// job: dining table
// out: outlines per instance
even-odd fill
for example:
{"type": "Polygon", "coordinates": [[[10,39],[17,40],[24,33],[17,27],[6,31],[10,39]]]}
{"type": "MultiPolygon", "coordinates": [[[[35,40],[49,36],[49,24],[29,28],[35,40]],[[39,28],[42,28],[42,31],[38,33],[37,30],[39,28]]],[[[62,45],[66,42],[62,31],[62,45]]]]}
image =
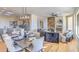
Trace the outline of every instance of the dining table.
{"type": "Polygon", "coordinates": [[[29,35],[28,38],[20,40],[15,40],[15,43],[23,49],[28,50],[26,51],[31,51],[33,47],[32,44],[32,39],[33,41],[36,37],[32,34],[33,35],[29,35]]]}
{"type": "Polygon", "coordinates": [[[32,41],[24,40],[18,40],[20,41],[15,41],[15,43],[23,49],[27,49],[28,48],[32,45],[32,41]]]}
{"type": "Polygon", "coordinates": [[[34,34],[35,33],[29,33],[25,32],[25,34],[24,38],[20,40],[19,38],[18,40],[19,35],[17,33],[13,33],[11,36],[14,41],[14,43],[21,47],[23,49],[28,50],[26,51],[31,51],[33,47],[32,44],[32,40],[34,40],[36,38],[34,34]]]}

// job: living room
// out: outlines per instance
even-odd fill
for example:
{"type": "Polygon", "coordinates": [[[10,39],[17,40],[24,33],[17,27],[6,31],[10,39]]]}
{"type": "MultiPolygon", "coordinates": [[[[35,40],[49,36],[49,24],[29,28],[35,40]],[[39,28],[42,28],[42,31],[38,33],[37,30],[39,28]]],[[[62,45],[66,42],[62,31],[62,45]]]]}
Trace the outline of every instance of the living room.
{"type": "Polygon", "coordinates": [[[38,51],[45,52],[75,52],[79,51],[78,42],[78,31],[79,33],[78,29],[79,29],[78,27],[79,23],[78,25],[79,9],[76,7],[0,7],[0,38],[1,36],[0,45],[0,52],[15,52],[19,51],[19,52],[21,51],[30,52],[34,51],[32,52],[40,52],[38,51]],[[17,45],[15,46],[20,46],[20,48],[15,49],[13,44],[17,45]],[[39,40],[36,40],[37,39],[39,40]]]}

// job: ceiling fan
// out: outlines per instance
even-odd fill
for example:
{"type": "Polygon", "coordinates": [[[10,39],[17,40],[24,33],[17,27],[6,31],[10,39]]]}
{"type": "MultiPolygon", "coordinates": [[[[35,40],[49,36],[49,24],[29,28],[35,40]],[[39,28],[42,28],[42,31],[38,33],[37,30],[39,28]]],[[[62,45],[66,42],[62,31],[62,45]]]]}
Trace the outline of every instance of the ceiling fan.
{"type": "Polygon", "coordinates": [[[49,16],[56,17],[63,16],[64,13],[62,12],[53,12],[49,14],[51,15],[49,16]]]}
{"type": "Polygon", "coordinates": [[[59,15],[55,13],[51,13],[50,15],[54,17],[57,17],[59,15]]]}

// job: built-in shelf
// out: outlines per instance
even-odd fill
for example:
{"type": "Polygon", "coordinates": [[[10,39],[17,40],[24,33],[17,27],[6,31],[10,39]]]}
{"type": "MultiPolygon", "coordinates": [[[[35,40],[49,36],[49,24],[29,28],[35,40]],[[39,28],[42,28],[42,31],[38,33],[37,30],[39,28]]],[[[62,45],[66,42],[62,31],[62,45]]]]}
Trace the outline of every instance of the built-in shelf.
{"type": "Polygon", "coordinates": [[[62,32],[62,28],[63,30],[62,26],[63,28],[63,23],[62,19],[63,21],[62,17],[56,17],[56,31],[58,31],[62,32]]]}
{"type": "Polygon", "coordinates": [[[52,31],[56,30],[55,29],[55,17],[48,17],[48,29],[52,31]]]}
{"type": "Polygon", "coordinates": [[[54,31],[58,32],[58,31],[62,32],[63,27],[62,29],[63,26],[63,22],[62,19],[63,21],[62,17],[49,17],[48,20],[48,29],[52,29],[50,30],[54,29],[54,31]]]}

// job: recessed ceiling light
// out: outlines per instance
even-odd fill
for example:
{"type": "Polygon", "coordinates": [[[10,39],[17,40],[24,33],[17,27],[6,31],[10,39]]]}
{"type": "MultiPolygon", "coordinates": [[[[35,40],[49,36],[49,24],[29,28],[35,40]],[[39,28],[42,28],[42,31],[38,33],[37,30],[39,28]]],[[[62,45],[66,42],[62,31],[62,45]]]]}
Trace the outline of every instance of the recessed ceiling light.
{"type": "Polygon", "coordinates": [[[10,16],[10,14],[3,14],[6,16],[10,16]]]}
{"type": "Polygon", "coordinates": [[[13,12],[7,11],[9,12],[5,12],[4,15],[9,16],[15,14],[13,12]]]}
{"type": "Polygon", "coordinates": [[[6,10],[2,9],[1,12],[4,12],[6,10]]]}
{"type": "Polygon", "coordinates": [[[7,10],[7,8],[5,6],[3,9],[7,10]]]}
{"type": "Polygon", "coordinates": [[[7,11],[9,12],[5,12],[8,14],[15,14],[13,12],[7,11]]]}

